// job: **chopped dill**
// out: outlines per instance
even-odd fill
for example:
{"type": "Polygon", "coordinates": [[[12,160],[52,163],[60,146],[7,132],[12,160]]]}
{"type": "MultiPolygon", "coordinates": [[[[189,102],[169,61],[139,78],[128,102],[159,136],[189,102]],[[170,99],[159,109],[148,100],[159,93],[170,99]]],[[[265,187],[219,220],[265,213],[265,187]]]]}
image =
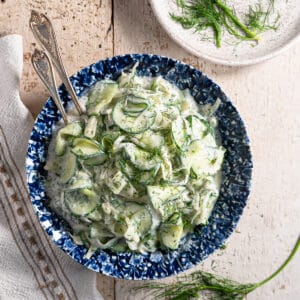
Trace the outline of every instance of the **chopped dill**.
{"type": "Polygon", "coordinates": [[[227,245],[225,244],[221,245],[220,248],[221,250],[225,250],[227,247],[227,245]]]}
{"type": "Polygon", "coordinates": [[[199,296],[208,292],[211,297],[210,299],[219,300],[242,300],[249,293],[260,287],[274,278],[283,270],[296,254],[300,246],[300,236],[295,245],[287,259],[283,263],[275,272],[260,282],[243,284],[214,274],[202,271],[196,271],[188,275],[177,277],[177,281],[173,284],[155,283],[147,283],[133,290],[151,290],[155,297],[155,299],[184,300],[198,299],[199,296]]]}
{"type": "Polygon", "coordinates": [[[277,16],[273,23],[269,23],[269,20],[270,14],[274,12],[274,3],[275,2],[271,1],[268,8],[265,11],[261,3],[257,3],[257,4],[253,6],[249,6],[249,9],[247,14],[245,15],[246,19],[246,26],[252,30],[255,30],[256,33],[261,33],[268,30],[277,30],[280,16],[277,12],[277,16]]]}
{"type": "Polygon", "coordinates": [[[245,40],[258,42],[260,33],[269,30],[275,30],[278,28],[279,14],[272,24],[269,23],[269,18],[272,13],[274,13],[274,0],[267,0],[270,2],[266,10],[260,2],[249,6],[248,12],[244,16],[244,23],[239,19],[234,9],[229,7],[221,0],[176,0],[176,4],[182,11],[181,15],[176,15],[170,12],[170,17],[175,21],[181,24],[184,29],[194,29],[195,32],[201,32],[206,29],[209,28],[213,29],[215,43],[218,48],[221,47],[222,32],[225,30],[239,40],[243,41],[245,40]]]}

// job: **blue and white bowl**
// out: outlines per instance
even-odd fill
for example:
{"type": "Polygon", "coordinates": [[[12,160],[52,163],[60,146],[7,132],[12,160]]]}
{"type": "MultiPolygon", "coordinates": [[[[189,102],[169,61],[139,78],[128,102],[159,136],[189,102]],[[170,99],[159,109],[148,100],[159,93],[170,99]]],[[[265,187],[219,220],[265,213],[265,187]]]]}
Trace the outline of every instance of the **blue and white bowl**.
{"type": "MultiPolygon", "coordinates": [[[[86,247],[77,245],[72,240],[67,225],[49,206],[49,200],[45,194],[44,183],[47,174],[44,168],[48,146],[51,138],[54,125],[60,120],[61,116],[51,98],[46,103],[36,120],[29,140],[26,164],[27,181],[31,200],[37,215],[43,227],[57,246],[63,250],[76,261],[90,269],[113,277],[133,280],[146,279],[158,279],[177,274],[196,265],[221,246],[233,231],[243,211],[249,194],[252,169],[252,159],[245,125],[234,106],[218,85],[197,70],[188,65],[169,58],[156,55],[140,54],[133,54],[129,55],[118,56],[97,62],[81,70],[75,75],[70,78],[77,95],[80,96],[98,81],[107,78],[116,79],[123,70],[132,68],[135,63],[139,62],[137,72],[138,76],[161,76],[181,89],[190,89],[192,95],[199,104],[213,104],[218,98],[221,103],[215,114],[223,145],[226,149],[222,173],[222,182],[220,194],[212,213],[207,226],[199,226],[194,233],[188,235],[181,242],[178,250],[163,253],[159,251],[150,254],[122,253],[117,254],[107,250],[100,250],[88,259],[84,257],[87,251],[86,247]]],[[[64,107],[72,100],[62,85],[58,90],[64,107]]]]}

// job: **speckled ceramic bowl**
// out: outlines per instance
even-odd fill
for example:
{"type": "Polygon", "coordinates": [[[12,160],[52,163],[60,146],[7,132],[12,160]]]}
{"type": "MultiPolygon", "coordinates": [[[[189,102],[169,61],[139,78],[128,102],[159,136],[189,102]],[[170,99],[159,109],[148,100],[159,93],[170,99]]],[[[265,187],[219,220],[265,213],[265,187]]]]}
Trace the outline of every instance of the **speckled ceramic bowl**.
{"type": "MultiPolygon", "coordinates": [[[[237,111],[230,100],[216,84],[199,71],[187,65],[175,60],[157,55],[137,54],[118,56],[93,64],[81,70],[70,79],[78,96],[82,95],[96,82],[105,78],[117,79],[123,69],[130,69],[135,63],[140,62],[137,71],[139,76],[161,76],[181,89],[189,89],[197,102],[202,104],[213,103],[218,99],[222,102],[215,114],[218,120],[222,143],[226,150],[222,173],[223,177],[220,194],[207,226],[199,226],[194,233],[185,237],[181,242],[178,250],[164,253],[159,251],[146,255],[130,253],[123,253],[115,254],[108,250],[101,250],[97,252],[89,259],[83,258],[87,251],[86,247],[76,245],[71,238],[68,225],[54,212],[48,206],[49,200],[45,194],[44,181],[47,174],[43,168],[45,163],[48,146],[52,135],[53,125],[62,118],[51,98],[48,100],[36,120],[29,140],[26,167],[28,187],[32,203],[41,224],[55,244],[75,260],[90,269],[114,277],[134,280],[143,279],[157,279],[173,275],[188,269],[202,261],[210,254],[220,247],[233,231],[245,207],[250,188],[252,164],[249,142],[244,124],[237,111]]],[[[65,107],[71,100],[64,87],[59,87],[59,93],[65,107]]]]}

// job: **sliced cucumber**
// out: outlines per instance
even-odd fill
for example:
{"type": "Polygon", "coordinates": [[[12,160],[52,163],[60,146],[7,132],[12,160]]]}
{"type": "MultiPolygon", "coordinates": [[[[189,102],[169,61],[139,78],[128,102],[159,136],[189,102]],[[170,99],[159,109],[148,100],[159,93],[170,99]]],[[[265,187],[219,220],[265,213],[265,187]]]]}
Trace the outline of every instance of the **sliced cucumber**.
{"type": "Polygon", "coordinates": [[[211,212],[218,197],[218,192],[219,191],[215,190],[204,189],[204,190],[200,192],[200,205],[197,209],[196,213],[191,222],[195,225],[203,224],[207,224],[208,219],[211,214],[211,212]]]}
{"type": "Polygon", "coordinates": [[[186,187],[180,186],[147,186],[147,192],[153,207],[160,216],[163,222],[167,219],[178,210],[179,203],[182,203],[181,196],[186,187]]]}
{"type": "Polygon", "coordinates": [[[83,126],[81,121],[75,121],[71,123],[70,123],[64,127],[59,130],[56,137],[56,142],[55,151],[57,156],[61,156],[65,153],[66,147],[68,143],[67,139],[70,137],[76,137],[81,135],[82,134],[83,126]]]}
{"type": "Polygon", "coordinates": [[[126,106],[126,99],[124,99],[116,104],[113,110],[112,116],[115,123],[118,126],[123,130],[129,133],[134,133],[132,134],[140,133],[146,130],[151,127],[155,120],[156,116],[156,114],[154,106],[150,106],[136,116],[132,116],[124,113],[124,110],[123,110],[126,106]]]}
{"type": "Polygon", "coordinates": [[[194,140],[189,146],[187,151],[182,156],[182,162],[185,167],[189,170],[191,169],[195,176],[199,177],[204,174],[214,174],[220,169],[222,164],[225,151],[222,147],[217,148],[211,147],[206,147],[204,143],[199,140],[194,140]]]}
{"type": "Polygon", "coordinates": [[[168,181],[172,180],[173,176],[173,167],[170,158],[170,154],[167,147],[164,146],[161,148],[162,164],[160,165],[161,169],[161,175],[163,180],[168,181]]]}
{"type": "Polygon", "coordinates": [[[99,199],[96,197],[89,197],[81,193],[78,193],[78,191],[65,191],[64,196],[64,198],[65,204],[72,214],[76,216],[85,216],[89,214],[95,210],[99,204],[99,199]]]}
{"type": "Polygon", "coordinates": [[[122,241],[118,241],[115,245],[113,245],[111,249],[112,251],[117,253],[121,252],[125,252],[128,248],[126,243],[125,240],[120,240],[122,241]]]}
{"type": "Polygon", "coordinates": [[[84,136],[85,136],[92,139],[94,138],[97,132],[98,126],[98,118],[96,116],[92,116],[88,119],[84,132],[84,136]]]}
{"type": "Polygon", "coordinates": [[[106,184],[114,194],[119,194],[123,189],[126,185],[127,184],[127,180],[126,178],[121,171],[118,171],[111,179],[107,180],[106,184]]]}
{"type": "Polygon", "coordinates": [[[191,130],[190,131],[191,136],[191,140],[198,140],[203,138],[207,133],[208,128],[207,127],[207,121],[203,118],[200,117],[200,114],[199,116],[195,115],[190,115],[192,116],[188,116],[187,119],[190,125],[191,130]]]}
{"type": "Polygon", "coordinates": [[[96,222],[98,223],[92,223],[89,227],[89,236],[91,239],[98,238],[113,238],[114,236],[114,234],[107,229],[103,224],[96,222]]]}
{"type": "Polygon", "coordinates": [[[124,236],[126,233],[128,229],[128,227],[127,223],[123,220],[117,220],[114,224],[113,228],[113,232],[114,232],[116,236],[120,237],[124,237],[124,236]]]}
{"type": "Polygon", "coordinates": [[[91,220],[94,221],[98,221],[102,220],[102,215],[99,209],[97,209],[87,215],[86,217],[91,220]]]}
{"type": "Polygon", "coordinates": [[[65,154],[63,161],[62,173],[60,175],[60,179],[62,183],[66,183],[74,176],[77,169],[77,160],[76,155],[75,155],[68,149],[65,154]]]}
{"type": "Polygon", "coordinates": [[[146,151],[138,147],[132,143],[124,143],[124,149],[125,157],[128,158],[135,167],[141,170],[150,170],[154,168],[161,163],[161,158],[155,154],[146,151]]]}
{"type": "Polygon", "coordinates": [[[102,164],[107,160],[108,156],[104,153],[100,152],[102,153],[99,153],[99,155],[88,158],[84,160],[84,164],[88,166],[97,166],[102,164]]]}
{"type": "Polygon", "coordinates": [[[125,99],[124,106],[122,109],[124,114],[128,116],[137,117],[143,112],[149,108],[150,104],[145,98],[138,97],[134,95],[128,95],[125,99]]]}
{"type": "Polygon", "coordinates": [[[171,221],[167,223],[163,223],[160,227],[159,231],[161,242],[162,240],[163,245],[170,249],[174,250],[178,248],[180,240],[183,234],[183,225],[182,221],[180,217],[179,216],[175,223],[171,219],[171,221]]]}
{"type": "Polygon", "coordinates": [[[101,149],[101,147],[99,143],[98,143],[94,140],[87,138],[81,137],[79,138],[75,138],[73,142],[73,147],[71,151],[78,156],[83,159],[88,159],[86,158],[94,157],[99,155],[103,155],[104,153],[101,149]]]}
{"type": "Polygon", "coordinates": [[[150,150],[155,149],[161,148],[164,142],[164,138],[163,137],[160,133],[149,130],[147,130],[141,134],[141,136],[139,140],[142,147],[150,150]]]}
{"type": "Polygon", "coordinates": [[[112,150],[113,145],[115,140],[121,135],[121,133],[118,129],[117,131],[109,131],[105,132],[102,136],[101,141],[102,148],[103,148],[105,152],[111,152],[112,150]]]}
{"type": "Polygon", "coordinates": [[[139,170],[133,166],[130,162],[128,162],[121,160],[119,163],[121,171],[129,180],[134,182],[138,184],[142,184],[147,185],[152,183],[159,169],[159,165],[148,171],[145,171],[139,170]]]}
{"type": "Polygon", "coordinates": [[[187,128],[185,120],[181,117],[178,117],[177,119],[173,121],[171,127],[172,137],[176,145],[180,150],[185,151],[187,146],[189,142],[189,140],[187,132],[187,128]]]}
{"type": "Polygon", "coordinates": [[[147,192],[149,197],[152,204],[155,209],[160,209],[161,205],[165,203],[175,199],[179,197],[185,189],[184,187],[180,186],[162,186],[156,185],[158,186],[147,186],[147,192]]]}
{"type": "Polygon", "coordinates": [[[71,191],[72,190],[84,189],[88,189],[92,187],[93,184],[89,176],[89,175],[82,171],[78,171],[77,175],[72,182],[68,187],[67,190],[71,191]]]}
{"type": "Polygon", "coordinates": [[[124,214],[132,227],[133,225],[135,229],[139,234],[143,234],[149,231],[152,225],[152,217],[149,211],[144,205],[136,203],[137,202],[127,202],[125,207],[124,214]]]}
{"type": "Polygon", "coordinates": [[[87,109],[87,113],[89,116],[94,115],[99,115],[106,107],[111,101],[118,91],[118,85],[116,82],[109,80],[103,80],[96,84],[95,88],[90,92],[88,96],[87,109]]]}
{"type": "Polygon", "coordinates": [[[152,183],[153,183],[154,179],[158,172],[160,167],[160,165],[158,165],[149,171],[141,171],[137,177],[137,182],[141,184],[148,185],[152,183]]]}

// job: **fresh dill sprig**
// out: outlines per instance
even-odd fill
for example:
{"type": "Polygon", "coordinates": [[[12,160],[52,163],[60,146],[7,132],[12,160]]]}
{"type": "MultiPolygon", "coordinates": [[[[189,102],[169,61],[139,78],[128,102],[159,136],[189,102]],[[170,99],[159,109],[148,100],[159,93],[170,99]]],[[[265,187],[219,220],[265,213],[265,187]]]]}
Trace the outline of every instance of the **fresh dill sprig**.
{"type": "Polygon", "coordinates": [[[249,10],[247,14],[245,14],[245,22],[242,22],[237,16],[233,8],[231,8],[225,4],[222,0],[176,0],[177,6],[181,9],[182,13],[181,15],[176,15],[170,12],[170,17],[175,21],[181,24],[186,29],[193,29],[197,32],[200,32],[208,28],[212,28],[214,32],[215,43],[217,47],[221,47],[221,43],[222,31],[226,30],[229,33],[240,40],[247,40],[258,41],[259,37],[258,34],[271,29],[276,30],[279,17],[279,15],[273,24],[268,24],[270,14],[274,11],[274,0],[268,0],[270,3],[267,10],[264,10],[263,6],[259,3],[253,6],[249,6],[249,10]]]}
{"type": "Polygon", "coordinates": [[[269,23],[269,20],[270,14],[274,12],[274,1],[270,0],[269,7],[265,10],[263,7],[261,3],[257,3],[257,4],[253,6],[249,6],[248,12],[245,16],[246,20],[246,24],[248,28],[249,28],[257,33],[261,33],[268,30],[276,30],[278,29],[280,16],[278,12],[276,17],[275,20],[271,23],[269,23]]]}
{"type": "Polygon", "coordinates": [[[155,295],[155,299],[184,300],[198,299],[200,292],[210,291],[211,299],[218,300],[241,300],[249,293],[268,282],[278,275],[294,257],[300,246],[300,235],[293,249],[288,257],[280,267],[272,274],[265,279],[257,283],[242,284],[233,280],[218,276],[218,275],[202,271],[197,271],[189,275],[178,277],[176,283],[170,285],[166,284],[144,284],[143,286],[135,288],[135,290],[147,289],[152,291],[155,295]]]}

